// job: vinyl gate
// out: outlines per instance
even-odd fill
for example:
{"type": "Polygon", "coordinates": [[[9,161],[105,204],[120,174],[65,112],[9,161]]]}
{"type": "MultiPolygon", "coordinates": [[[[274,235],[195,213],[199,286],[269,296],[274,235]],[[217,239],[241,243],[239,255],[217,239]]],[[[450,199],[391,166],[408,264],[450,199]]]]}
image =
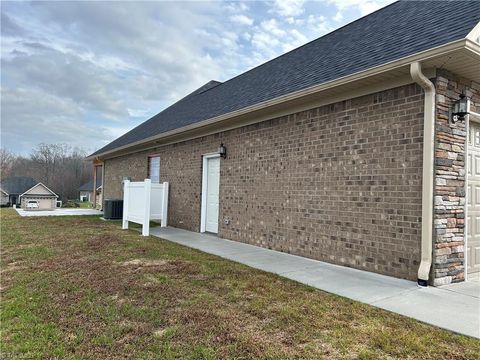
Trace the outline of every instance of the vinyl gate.
{"type": "Polygon", "coordinates": [[[124,193],[122,229],[128,229],[128,222],[131,221],[142,225],[142,236],[149,236],[150,220],[160,220],[162,228],[167,226],[168,206],[168,181],[160,184],[152,183],[150,179],[146,179],[142,182],[138,182],[124,181],[124,193]]]}

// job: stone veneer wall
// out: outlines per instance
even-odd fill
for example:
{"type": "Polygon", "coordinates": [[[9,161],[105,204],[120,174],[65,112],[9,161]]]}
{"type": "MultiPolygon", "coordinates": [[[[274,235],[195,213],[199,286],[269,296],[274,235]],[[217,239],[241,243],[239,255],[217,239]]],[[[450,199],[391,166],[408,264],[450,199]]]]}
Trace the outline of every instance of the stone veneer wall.
{"type": "Polygon", "coordinates": [[[221,160],[219,236],[230,239],[325,261],[409,279],[415,280],[420,258],[422,153],[423,139],[423,91],[416,85],[413,84],[345,101],[204,137],[105,161],[104,194],[106,199],[121,196],[121,180],[124,175],[140,181],[147,176],[147,154],[159,153],[161,158],[161,180],[170,182],[169,224],[174,226],[199,232],[200,222],[202,155],[216,150],[222,141],[226,146],[228,157],[221,160]]]}
{"type": "Polygon", "coordinates": [[[449,109],[454,101],[458,100],[460,94],[464,93],[471,98],[473,104],[480,104],[480,84],[475,84],[466,79],[462,79],[445,71],[439,71],[435,81],[437,96],[436,134],[434,208],[434,228],[433,284],[437,286],[462,281],[465,277],[465,244],[464,240],[465,232],[465,216],[466,196],[465,192],[466,170],[465,155],[467,130],[465,122],[449,123],[449,109]]]}

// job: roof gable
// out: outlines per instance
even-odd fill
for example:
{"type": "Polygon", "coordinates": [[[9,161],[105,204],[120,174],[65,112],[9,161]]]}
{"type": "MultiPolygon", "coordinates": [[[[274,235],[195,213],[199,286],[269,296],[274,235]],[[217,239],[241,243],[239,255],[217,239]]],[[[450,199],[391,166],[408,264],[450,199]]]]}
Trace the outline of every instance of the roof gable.
{"type": "Polygon", "coordinates": [[[38,183],[32,187],[24,192],[19,196],[34,195],[39,195],[44,196],[49,195],[53,196],[58,197],[55,193],[42,183],[38,183]]]}
{"type": "Polygon", "coordinates": [[[480,2],[460,1],[399,1],[362,18],[225,82],[205,85],[91,155],[95,155],[137,142],[147,138],[235,111],[310,87],[331,81],[455,41],[466,37],[480,19],[480,2]]]}

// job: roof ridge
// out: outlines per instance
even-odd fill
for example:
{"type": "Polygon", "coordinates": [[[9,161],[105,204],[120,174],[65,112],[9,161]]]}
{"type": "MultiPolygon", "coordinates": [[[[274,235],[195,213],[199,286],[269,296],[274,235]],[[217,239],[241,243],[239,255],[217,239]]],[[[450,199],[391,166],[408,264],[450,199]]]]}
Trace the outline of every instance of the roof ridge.
{"type": "Polygon", "coordinates": [[[206,88],[201,91],[198,90],[202,89],[200,88],[196,91],[199,91],[197,94],[201,94],[206,92],[224,83],[219,81],[213,80],[211,80],[203,86],[201,87],[204,88],[206,88]]]}
{"type": "Polygon", "coordinates": [[[196,95],[201,94],[209,90],[222,84],[224,83],[216,80],[211,80],[206,83],[189,94],[185,96],[196,95]]]}

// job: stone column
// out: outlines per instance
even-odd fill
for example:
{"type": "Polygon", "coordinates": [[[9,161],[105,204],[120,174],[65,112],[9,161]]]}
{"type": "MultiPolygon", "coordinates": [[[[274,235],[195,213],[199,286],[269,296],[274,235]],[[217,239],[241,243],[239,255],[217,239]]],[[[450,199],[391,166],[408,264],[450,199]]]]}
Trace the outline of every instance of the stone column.
{"type": "Polygon", "coordinates": [[[433,281],[434,286],[443,285],[464,280],[465,275],[464,260],[464,254],[465,204],[466,200],[465,193],[466,167],[465,159],[466,137],[466,124],[462,122],[452,124],[449,120],[449,109],[452,103],[458,99],[460,94],[465,90],[466,86],[449,74],[440,73],[435,80],[437,95],[435,169],[434,208],[434,228],[433,281]]]}

